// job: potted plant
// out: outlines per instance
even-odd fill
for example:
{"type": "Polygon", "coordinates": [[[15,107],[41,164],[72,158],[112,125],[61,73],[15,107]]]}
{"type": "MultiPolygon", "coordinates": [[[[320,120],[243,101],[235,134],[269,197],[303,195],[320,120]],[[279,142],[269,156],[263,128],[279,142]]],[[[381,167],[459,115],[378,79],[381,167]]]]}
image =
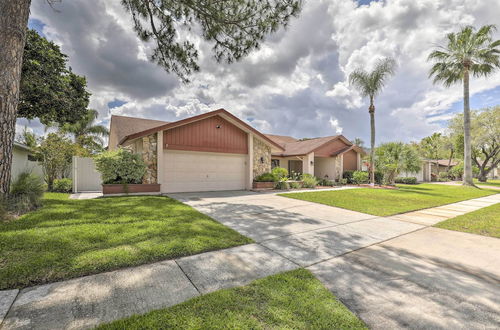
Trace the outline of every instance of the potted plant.
{"type": "Polygon", "coordinates": [[[253,188],[256,189],[270,189],[274,188],[275,182],[275,178],[273,174],[269,173],[263,173],[255,178],[253,184],[253,188]]]}
{"type": "Polygon", "coordinates": [[[146,171],[146,166],[139,154],[134,154],[129,151],[120,148],[119,150],[105,152],[95,157],[96,168],[101,174],[103,185],[103,194],[143,193],[156,192],[160,192],[160,184],[143,184],[142,179],[146,171]]]}

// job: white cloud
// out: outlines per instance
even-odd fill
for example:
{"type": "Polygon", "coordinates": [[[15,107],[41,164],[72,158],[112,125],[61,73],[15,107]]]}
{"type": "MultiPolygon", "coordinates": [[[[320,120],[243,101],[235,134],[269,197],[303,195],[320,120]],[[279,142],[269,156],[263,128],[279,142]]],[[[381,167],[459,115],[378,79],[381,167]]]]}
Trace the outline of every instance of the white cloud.
{"type": "MultiPolygon", "coordinates": [[[[32,16],[46,23],[46,34],[62,46],[63,51],[70,56],[70,63],[76,73],[86,75],[92,92],[91,107],[100,110],[100,119],[106,124],[110,114],[106,104],[116,99],[125,100],[126,104],[112,110],[112,113],[166,120],[174,120],[223,107],[243,119],[252,118],[251,124],[265,132],[305,137],[339,134],[369,140],[369,119],[366,102],[347,82],[348,74],[358,67],[368,67],[377,59],[388,55],[396,58],[399,64],[398,70],[376,102],[377,142],[392,140],[415,140],[442,128],[440,121],[450,117],[449,107],[461,99],[461,86],[448,89],[433,85],[427,76],[430,65],[425,59],[435,44],[443,43],[445,34],[465,24],[488,24],[497,22],[500,11],[500,2],[493,0],[472,1],[464,0],[394,0],[371,2],[369,6],[358,6],[356,2],[343,0],[324,0],[306,1],[304,9],[299,18],[293,20],[288,28],[268,37],[262,47],[240,62],[229,65],[216,63],[211,54],[211,46],[198,38],[193,39],[200,48],[200,72],[192,76],[192,83],[188,85],[179,84],[176,78],[145,59],[152,46],[138,40],[133,31],[130,17],[118,2],[74,0],[61,2],[56,13],[44,1],[32,2],[32,16]]],[[[500,85],[500,73],[486,79],[472,79],[471,90],[473,94],[488,90],[500,85]]]]}

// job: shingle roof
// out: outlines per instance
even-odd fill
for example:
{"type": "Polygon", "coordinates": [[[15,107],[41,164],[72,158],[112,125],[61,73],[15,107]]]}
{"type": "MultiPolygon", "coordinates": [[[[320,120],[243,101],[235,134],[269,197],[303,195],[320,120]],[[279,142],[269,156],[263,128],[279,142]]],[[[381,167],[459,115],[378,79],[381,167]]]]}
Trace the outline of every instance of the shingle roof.
{"type": "MultiPolygon", "coordinates": [[[[304,140],[297,140],[291,137],[267,134],[266,136],[271,139],[280,144],[284,147],[285,151],[281,153],[272,154],[278,156],[298,156],[307,154],[311,152],[325,144],[329,142],[340,138],[341,139],[350,144],[350,143],[346,138],[341,135],[323,137],[315,138],[304,140]]],[[[342,153],[353,147],[352,145],[345,149],[343,149],[336,154],[342,153]]]]}
{"type": "Polygon", "coordinates": [[[164,121],[132,117],[126,116],[122,116],[112,115],[111,118],[110,129],[109,144],[112,148],[116,147],[123,138],[131,134],[139,132],[156,127],[169,123],[164,121]]]}
{"type": "Polygon", "coordinates": [[[266,136],[277,143],[281,145],[285,145],[286,143],[290,143],[298,141],[298,140],[292,137],[288,136],[279,135],[269,134],[265,134],[266,136]]]}
{"type": "MultiPolygon", "coordinates": [[[[449,162],[449,160],[447,159],[441,159],[439,160],[430,160],[430,162],[435,163],[433,164],[437,163],[441,166],[448,166],[449,162]]],[[[455,166],[459,163],[457,161],[453,160],[452,160],[450,164],[451,166],[455,166]]]]}

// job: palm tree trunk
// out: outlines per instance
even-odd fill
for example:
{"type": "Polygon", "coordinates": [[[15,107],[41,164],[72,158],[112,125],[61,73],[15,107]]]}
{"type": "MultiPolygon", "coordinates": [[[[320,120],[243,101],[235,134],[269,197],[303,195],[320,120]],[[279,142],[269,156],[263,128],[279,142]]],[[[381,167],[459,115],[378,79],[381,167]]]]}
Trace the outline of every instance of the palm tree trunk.
{"type": "Polygon", "coordinates": [[[31,0],[0,0],[0,196],[9,192],[11,174],[12,156],[12,151],[15,134],[15,127],[20,87],[22,60],[24,50],[29,11],[31,0]]]}
{"type": "Polygon", "coordinates": [[[370,97],[370,102],[369,111],[370,117],[371,139],[370,161],[370,182],[373,186],[375,183],[375,166],[374,162],[375,148],[375,109],[373,97],[370,97]]]}
{"type": "Polygon", "coordinates": [[[472,169],[471,148],[470,125],[470,114],[469,91],[469,68],[465,65],[463,91],[464,95],[464,170],[463,185],[474,186],[472,178],[472,169]]]}

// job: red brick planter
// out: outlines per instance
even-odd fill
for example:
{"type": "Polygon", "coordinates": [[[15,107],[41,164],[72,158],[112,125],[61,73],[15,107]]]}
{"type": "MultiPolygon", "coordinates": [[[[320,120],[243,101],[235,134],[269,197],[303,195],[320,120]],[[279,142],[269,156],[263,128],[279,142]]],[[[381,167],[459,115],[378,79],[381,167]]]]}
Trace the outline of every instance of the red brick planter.
{"type": "Polygon", "coordinates": [[[128,185],[120,184],[103,184],[103,195],[110,194],[114,194],[137,193],[145,193],[160,192],[160,184],[126,184],[128,185]]]}
{"type": "Polygon", "coordinates": [[[275,182],[253,182],[253,189],[270,189],[274,188],[275,184],[275,182]]]}

